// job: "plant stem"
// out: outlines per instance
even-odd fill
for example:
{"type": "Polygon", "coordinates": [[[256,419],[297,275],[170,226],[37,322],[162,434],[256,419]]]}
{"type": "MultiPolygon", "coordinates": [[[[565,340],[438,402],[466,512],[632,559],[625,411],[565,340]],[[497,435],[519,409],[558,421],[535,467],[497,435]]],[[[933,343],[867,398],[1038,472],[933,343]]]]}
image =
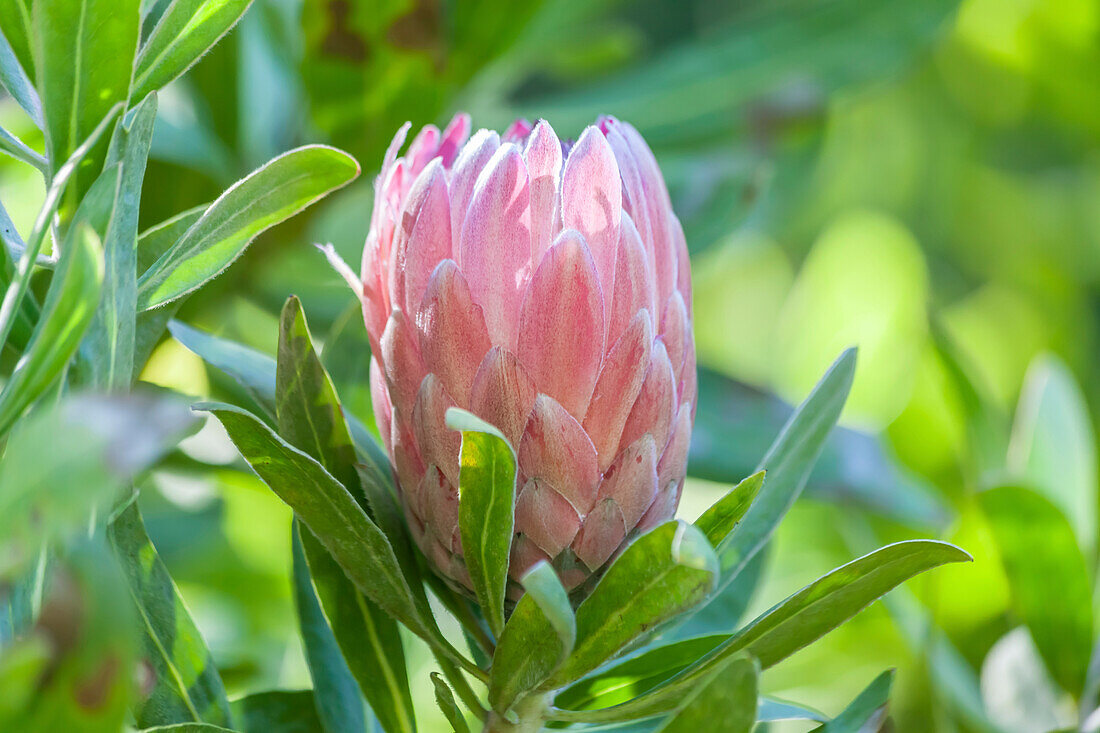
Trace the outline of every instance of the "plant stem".
{"type": "Polygon", "coordinates": [[[534,694],[520,699],[513,707],[511,712],[515,715],[515,722],[491,710],[482,733],[536,733],[541,730],[548,707],[549,698],[548,694],[534,694]]]}

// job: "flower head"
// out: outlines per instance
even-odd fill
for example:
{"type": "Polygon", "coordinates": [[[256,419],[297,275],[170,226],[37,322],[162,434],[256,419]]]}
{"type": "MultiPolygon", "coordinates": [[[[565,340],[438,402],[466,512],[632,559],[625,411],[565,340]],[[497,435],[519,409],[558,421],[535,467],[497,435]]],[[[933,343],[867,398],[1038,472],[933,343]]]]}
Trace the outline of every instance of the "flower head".
{"type": "Polygon", "coordinates": [[[470,135],[470,117],[460,113],[442,133],[434,125],[423,128],[400,158],[408,124],[394,138],[380,172],[361,272],[364,317],[372,345],[371,386],[376,420],[389,452],[412,535],[439,573],[457,585],[469,588],[458,526],[460,434],[447,428],[444,415],[452,405],[469,410],[502,430],[518,455],[515,533],[510,570],[513,580],[540,559],[553,563],[567,588],[574,588],[599,571],[631,536],[673,516],[682,488],[696,397],[695,353],[691,329],[690,271],[685,240],[652,152],[632,125],[604,116],[573,143],[560,140],[547,122],[516,121],[502,136],[485,129],[470,135]]]}

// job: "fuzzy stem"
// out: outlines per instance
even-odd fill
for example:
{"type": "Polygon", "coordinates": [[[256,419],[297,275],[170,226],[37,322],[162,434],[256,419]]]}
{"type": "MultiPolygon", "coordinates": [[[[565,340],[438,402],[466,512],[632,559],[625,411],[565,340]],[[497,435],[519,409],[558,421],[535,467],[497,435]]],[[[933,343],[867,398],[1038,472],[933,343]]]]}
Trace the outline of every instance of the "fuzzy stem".
{"type": "Polygon", "coordinates": [[[484,726],[483,733],[536,733],[542,729],[542,725],[545,720],[545,713],[548,708],[549,696],[544,694],[533,694],[519,700],[512,709],[515,718],[515,722],[491,710],[484,726]]]}

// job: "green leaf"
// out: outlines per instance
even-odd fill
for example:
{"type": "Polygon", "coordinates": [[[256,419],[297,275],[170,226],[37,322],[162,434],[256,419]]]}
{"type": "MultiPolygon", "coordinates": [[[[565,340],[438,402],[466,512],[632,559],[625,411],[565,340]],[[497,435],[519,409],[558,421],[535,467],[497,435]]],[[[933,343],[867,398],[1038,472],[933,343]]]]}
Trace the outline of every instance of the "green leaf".
{"type": "Polygon", "coordinates": [[[396,622],[356,589],[341,567],[308,529],[300,532],[301,544],[315,591],[340,649],[347,664],[383,729],[389,733],[415,732],[415,715],[410,692],[403,647],[396,622]]]}
{"type": "Polygon", "coordinates": [[[687,694],[672,716],[658,729],[662,733],[749,733],[756,724],[759,665],[752,657],[742,654],[725,661],[704,681],[687,694]]]}
{"type": "Polygon", "coordinates": [[[313,341],[298,298],[292,295],[286,302],[281,315],[276,378],[276,413],[279,433],[289,443],[313,457],[358,500],[363,496],[356,467],[357,458],[340,403],[331,381],[313,347],[313,341]]]}
{"type": "MultiPolygon", "coordinates": [[[[11,49],[12,54],[30,82],[32,83],[35,76],[34,55],[31,48],[32,26],[32,0],[0,0],[0,16],[6,19],[1,32],[11,49]]],[[[32,116],[38,126],[43,128],[40,103],[38,117],[32,116]]],[[[11,92],[6,77],[3,85],[11,92]]]]}
{"type": "Polygon", "coordinates": [[[453,408],[447,410],[446,419],[448,428],[461,431],[459,524],[465,559],[478,602],[493,634],[499,636],[504,627],[504,602],[508,573],[510,550],[513,537],[516,458],[507,440],[499,430],[466,411],[453,408]]]}
{"type": "MultiPolygon", "coordinates": [[[[914,575],[947,562],[970,560],[970,556],[950,544],[929,540],[913,540],[887,546],[834,570],[785,600],[735,634],[689,639],[653,649],[625,664],[643,665],[639,660],[648,657],[655,668],[665,657],[683,659],[692,655],[697,659],[666,675],[666,681],[631,701],[590,713],[592,720],[608,721],[636,719],[668,711],[716,665],[733,654],[746,651],[760,662],[761,668],[766,669],[843,623],[880,596],[914,575]]],[[[619,676],[619,667],[611,667],[598,676],[609,679],[619,676]]]]}
{"type": "Polygon", "coordinates": [[[241,454],[263,481],[285,502],[289,505],[333,556],[358,588],[392,616],[423,637],[429,636],[429,632],[413,603],[411,593],[388,541],[344,487],[311,457],[286,443],[254,416],[235,406],[207,403],[195,407],[210,412],[220,420],[241,454]]]}
{"type": "Polygon", "coordinates": [[[314,733],[320,729],[320,724],[314,704],[314,697],[311,690],[273,690],[250,694],[233,701],[232,707],[234,716],[239,722],[238,729],[243,733],[314,733]]]}
{"type": "MultiPolygon", "coordinates": [[[[134,57],[139,36],[139,0],[35,0],[33,7],[33,45],[37,85],[44,115],[47,159],[56,172],[116,104],[128,99],[134,57]]],[[[67,194],[71,203],[77,201],[99,174],[106,146],[101,146],[83,161],[67,194]]]]}
{"type": "MultiPolygon", "coordinates": [[[[38,170],[45,176],[49,176],[49,166],[44,158],[17,137],[0,126],[0,150],[18,160],[32,166],[38,170]]],[[[4,38],[0,34],[0,41],[4,38]]]]}
{"type": "Polygon", "coordinates": [[[874,679],[866,689],[858,695],[840,715],[815,729],[813,733],[859,733],[870,730],[878,730],[885,717],[890,692],[894,677],[894,670],[887,670],[874,679]]]}
{"type": "Polygon", "coordinates": [[[0,434],[5,433],[24,410],[50,386],[69,362],[92,320],[98,301],[104,274],[103,254],[98,238],[89,226],[79,223],[70,229],[44,303],[41,316],[25,352],[0,394],[0,434]]]}
{"type": "Polygon", "coordinates": [[[568,596],[552,567],[543,560],[526,572],[521,581],[526,592],[516,605],[501,635],[493,658],[489,688],[489,702],[500,713],[505,713],[522,694],[536,688],[547,679],[572,653],[576,638],[576,622],[568,596]]]}
{"type": "MultiPolygon", "coordinates": [[[[767,481],[743,519],[718,549],[721,571],[721,579],[715,594],[697,612],[712,604],[724,604],[724,596],[743,593],[733,583],[751,559],[763,548],[783,517],[801,493],[812,468],[841,412],[851,387],[856,365],[856,350],[850,348],[838,358],[804,402],[792,415],[757,468],[767,472],[767,481]]],[[[692,618],[690,614],[676,622],[682,624],[692,618]]]]}
{"type": "Polygon", "coordinates": [[[758,703],[757,714],[757,720],[761,722],[773,722],[791,720],[806,720],[820,722],[828,722],[829,718],[820,712],[794,703],[767,697],[761,697],[758,703]]]}
{"type": "Polygon", "coordinates": [[[230,713],[224,686],[202,635],[189,614],[167,570],[148,537],[136,502],[132,501],[112,518],[108,526],[108,537],[125,575],[131,596],[140,616],[143,631],[144,657],[152,668],[155,682],[152,692],[135,710],[136,721],[143,726],[161,725],[188,721],[230,726],[230,713]]]}
{"type": "Polygon", "coordinates": [[[1014,608],[1029,629],[1039,653],[1055,681],[1077,698],[1082,694],[1093,640],[1091,588],[1087,566],[1068,520],[1049,500],[1029,489],[1013,486],[1002,486],[979,493],[978,497],[993,533],[1009,583],[1014,608]]]}
{"type": "Polygon", "coordinates": [[[227,268],[260,233],[294,215],[334,190],[338,189],[357,177],[360,169],[354,158],[339,150],[325,146],[314,145],[301,147],[277,157],[236,183],[221,195],[194,224],[141,278],[138,284],[138,306],[143,310],[159,307],[195,290],[227,268]]]}
{"type": "Polygon", "coordinates": [[[300,631],[306,659],[314,687],[315,705],[324,730],[328,733],[340,733],[344,731],[365,731],[366,721],[364,707],[356,680],[343,656],[321,607],[311,580],[310,570],[301,545],[300,524],[295,520],[292,531],[293,584],[300,631]]]}
{"type": "Polygon", "coordinates": [[[742,519],[761,489],[765,478],[765,471],[759,471],[744,479],[717,502],[705,511],[693,524],[704,533],[711,544],[717,547],[742,519]]]}
{"type": "Polygon", "coordinates": [[[693,526],[676,520],[663,524],[638,538],[615,560],[593,591],[579,606],[576,613],[577,639],[573,653],[566,662],[551,678],[545,687],[557,688],[586,674],[610,659],[644,631],[694,606],[713,590],[718,576],[718,563],[713,550],[703,534],[693,526]]]}
{"type": "MultiPolygon", "coordinates": [[[[35,124],[41,129],[44,126],[40,100],[32,82],[20,61],[4,29],[0,27],[0,84],[27,113],[35,124]]],[[[22,0],[0,1],[0,8],[13,2],[21,4],[22,0]]],[[[14,9],[5,12],[19,12],[14,9]]]]}
{"type": "Polygon", "coordinates": [[[187,722],[181,723],[157,726],[141,729],[140,733],[234,733],[230,729],[215,725],[204,723],[187,722]]]}
{"type": "Polygon", "coordinates": [[[134,95],[139,97],[164,86],[181,75],[195,63],[233,27],[249,7],[253,0],[173,0],[158,22],[138,54],[134,71],[134,95]]]}
{"type": "Polygon", "coordinates": [[[93,386],[107,391],[121,389],[131,384],[134,366],[136,315],[136,253],[138,233],[138,216],[143,182],[157,106],[157,97],[153,93],[119,122],[111,142],[108,162],[121,161],[121,170],[111,216],[104,239],[105,273],[103,294],[83,346],[93,386]]]}
{"type": "Polygon", "coordinates": [[[450,724],[454,733],[469,733],[469,728],[464,717],[455,702],[452,691],[440,674],[436,672],[431,672],[430,677],[434,687],[436,700],[438,706],[450,724]]]}
{"type": "Polygon", "coordinates": [[[270,356],[240,344],[194,328],[180,321],[174,320],[168,323],[169,331],[175,339],[208,363],[233,377],[245,390],[273,419],[276,415],[275,402],[277,374],[277,363],[270,356]]]}

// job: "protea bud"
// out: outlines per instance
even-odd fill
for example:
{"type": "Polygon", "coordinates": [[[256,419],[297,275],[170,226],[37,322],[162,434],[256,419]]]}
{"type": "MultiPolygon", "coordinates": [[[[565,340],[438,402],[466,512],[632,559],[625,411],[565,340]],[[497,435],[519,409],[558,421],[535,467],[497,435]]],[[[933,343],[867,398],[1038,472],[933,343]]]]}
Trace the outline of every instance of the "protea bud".
{"type": "Polygon", "coordinates": [[[576,143],[560,140],[547,122],[518,121],[502,136],[486,129],[469,136],[470,117],[458,114],[444,132],[426,126],[398,158],[409,125],[401,129],[390,146],[379,177],[361,274],[364,315],[374,354],[370,375],[376,421],[391,457],[412,536],[441,575],[459,586],[469,588],[458,524],[460,434],[445,426],[445,412],[456,405],[501,428],[518,455],[515,531],[509,575],[515,579],[539,559],[550,561],[569,590],[599,571],[630,537],[672,516],[682,489],[697,390],[691,319],[690,272],[684,237],[653,155],[634,127],[606,116],[583,131],[576,143]]]}

